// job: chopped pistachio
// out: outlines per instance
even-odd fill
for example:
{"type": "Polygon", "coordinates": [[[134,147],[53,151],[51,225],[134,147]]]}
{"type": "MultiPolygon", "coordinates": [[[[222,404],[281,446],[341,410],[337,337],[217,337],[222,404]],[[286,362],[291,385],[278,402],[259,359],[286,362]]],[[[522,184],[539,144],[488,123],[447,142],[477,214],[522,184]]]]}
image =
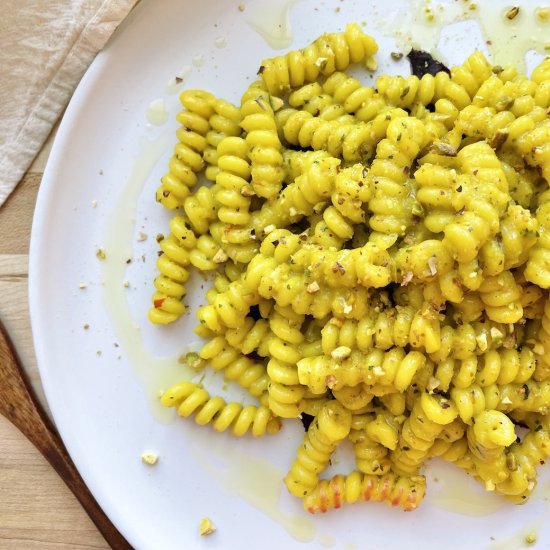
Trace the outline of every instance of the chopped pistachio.
{"type": "Polygon", "coordinates": [[[520,9],[518,6],[514,6],[505,11],[504,16],[505,14],[506,19],[511,20],[513,20],[519,13],[520,9]]]}
{"type": "Polygon", "coordinates": [[[414,276],[413,272],[410,271],[404,274],[401,282],[401,286],[407,286],[412,280],[414,276]]]}
{"type": "Polygon", "coordinates": [[[506,141],[510,132],[506,129],[499,129],[495,133],[491,139],[490,144],[491,147],[496,150],[500,148],[506,141]]]}
{"type": "Polygon", "coordinates": [[[378,63],[375,57],[371,56],[367,58],[365,62],[365,66],[369,71],[373,72],[377,70],[378,68],[378,63]]]}
{"type": "Polygon", "coordinates": [[[431,152],[445,156],[452,157],[456,157],[458,153],[456,149],[450,144],[443,142],[439,141],[434,143],[433,143],[430,149],[431,152]]]}
{"type": "Polygon", "coordinates": [[[431,376],[426,387],[431,394],[436,388],[440,386],[441,382],[436,378],[432,376],[431,376]]]}
{"type": "Polygon", "coordinates": [[[478,346],[481,351],[486,351],[488,347],[488,343],[487,334],[484,332],[476,336],[476,341],[478,346]]]}
{"type": "Polygon", "coordinates": [[[191,368],[197,370],[202,369],[206,365],[206,361],[200,357],[198,353],[194,352],[190,352],[185,355],[185,363],[191,368]]]}
{"type": "Polygon", "coordinates": [[[227,254],[220,248],[213,257],[213,262],[219,264],[225,262],[228,258],[227,254]]]}
{"type": "Polygon", "coordinates": [[[437,274],[437,259],[435,256],[431,256],[428,260],[428,268],[429,270],[431,275],[433,276],[437,274]]]}
{"type": "Polygon", "coordinates": [[[504,336],[504,334],[496,327],[491,327],[490,330],[490,335],[493,341],[493,342],[497,343],[503,340],[504,336]]]}
{"type": "Polygon", "coordinates": [[[386,373],[384,369],[380,366],[375,366],[372,371],[374,375],[380,377],[385,375],[386,373]]]}
{"type": "Polygon", "coordinates": [[[269,99],[270,105],[273,111],[275,112],[280,110],[284,105],[284,101],[283,99],[276,96],[271,96],[270,94],[269,99]]]}
{"type": "Polygon", "coordinates": [[[320,289],[320,287],[317,281],[314,281],[308,285],[306,290],[307,290],[308,293],[311,294],[318,292],[320,289]]]}
{"type": "Polygon", "coordinates": [[[200,520],[199,527],[199,534],[202,536],[206,536],[212,534],[216,529],[215,525],[212,522],[209,518],[205,517],[200,520]]]}
{"type": "Polygon", "coordinates": [[[141,456],[141,460],[143,463],[151,466],[156,464],[158,460],[158,455],[155,453],[151,451],[144,451],[141,456]]]}
{"type": "Polygon", "coordinates": [[[541,355],[541,356],[545,354],[545,350],[543,344],[539,342],[538,342],[534,345],[533,346],[533,353],[535,353],[537,355],[541,355]]]}
{"type": "Polygon", "coordinates": [[[415,201],[412,205],[411,211],[413,215],[420,217],[424,216],[424,209],[421,203],[417,201],[415,201]]]}
{"type": "Polygon", "coordinates": [[[351,354],[352,349],[346,346],[340,346],[331,351],[331,357],[337,361],[342,361],[348,358],[351,354]]]}
{"type": "Polygon", "coordinates": [[[485,487],[487,491],[494,491],[496,487],[495,483],[493,481],[489,480],[485,482],[485,487]]]}
{"type": "Polygon", "coordinates": [[[322,70],[325,68],[328,62],[328,58],[324,57],[318,57],[316,61],[315,60],[315,65],[322,70]]]}

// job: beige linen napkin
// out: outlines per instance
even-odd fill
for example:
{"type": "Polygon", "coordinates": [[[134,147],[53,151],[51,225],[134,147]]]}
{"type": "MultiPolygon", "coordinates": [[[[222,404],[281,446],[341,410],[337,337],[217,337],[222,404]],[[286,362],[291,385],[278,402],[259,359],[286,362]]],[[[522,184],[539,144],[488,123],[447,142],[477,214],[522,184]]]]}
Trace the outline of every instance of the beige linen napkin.
{"type": "Polygon", "coordinates": [[[0,0],[0,206],[20,180],[47,138],[53,126],[63,111],[80,79],[95,56],[102,48],[117,26],[126,16],[137,0],[0,0]]]}

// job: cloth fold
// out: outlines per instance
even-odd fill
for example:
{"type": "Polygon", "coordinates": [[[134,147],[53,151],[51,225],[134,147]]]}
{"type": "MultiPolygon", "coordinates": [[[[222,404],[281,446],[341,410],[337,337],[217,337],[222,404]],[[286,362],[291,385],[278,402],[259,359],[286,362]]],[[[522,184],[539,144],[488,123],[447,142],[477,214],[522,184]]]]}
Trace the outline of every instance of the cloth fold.
{"type": "Polygon", "coordinates": [[[95,56],[103,47],[118,25],[139,0],[13,0],[0,0],[3,15],[0,19],[0,205],[2,205],[21,179],[37,154],[68,103],[78,83],[95,56]]]}

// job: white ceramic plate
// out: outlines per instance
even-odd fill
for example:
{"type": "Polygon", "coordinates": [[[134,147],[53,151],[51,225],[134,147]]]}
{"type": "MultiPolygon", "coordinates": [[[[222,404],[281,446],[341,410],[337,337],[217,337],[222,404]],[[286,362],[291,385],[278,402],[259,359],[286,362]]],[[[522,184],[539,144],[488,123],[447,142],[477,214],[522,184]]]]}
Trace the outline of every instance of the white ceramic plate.
{"type": "MultiPolygon", "coordinates": [[[[527,533],[535,533],[547,548],[550,544],[546,482],[542,482],[528,506],[516,507],[481,491],[461,473],[434,462],[428,472],[428,497],[417,512],[406,514],[379,504],[363,504],[317,517],[306,516],[299,502],[288,495],[281,481],[304,431],[298,422],[287,422],[279,436],[238,440],[175,418],[172,411],[161,411],[157,403],[158,390],[188,375],[176,357],[197,344],[193,314],[168,327],[152,327],[147,320],[157,247],[154,235],[165,231],[170,215],[154,202],[154,190],[166,167],[175,138],[175,115],[179,109],[174,76],[184,76],[186,86],[205,88],[236,102],[257,71],[262,58],[278,54],[265,40],[287,48],[304,46],[322,32],[339,30],[349,21],[367,21],[366,29],[380,41],[380,66],[385,72],[407,73],[407,62],[395,63],[388,55],[401,47],[379,31],[414,30],[421,43],[435,41],[437,26],[412,21],[411,14],[425,5],[404,0],[368,2],[335,0],[290,2],[245,1],[241,12],[238,0],[187,1],[181,0],[143,0],[121,27],[84,77],[61,124],[37,202],[31,249],[30,303],[35,344],[42,379],[53,415],[73,459],[93,493],[120,530],[135,547],[146,549],[196,547],[254,549],[317,547],[388,549],[401,545],[410,548],[484,548],[498,541],[517,547],[527,533]],[[211,537],[199,538],[198,523],[203,516],[209,516],[219,529],[211,537]],[[156,467],[145,466],[139,458],[147,449],[160,455],[156,467]],[[98,248],[105,248],[106,260],[100,261],[95,255],[98,248]]],[[[444,34],[439,50],[448,63],[460,63],[473,48],[484,44],[476,25],[460,23],[444,34]]],[[[470,6],[462,0],[435,12],[440,21],[470,6]]],[[[196,276],[190,294],[194,306],[200,303],[205,281],[196,276]]],[[[220,388],[221,381],[211,376],[206,382],[220,388]]]]}

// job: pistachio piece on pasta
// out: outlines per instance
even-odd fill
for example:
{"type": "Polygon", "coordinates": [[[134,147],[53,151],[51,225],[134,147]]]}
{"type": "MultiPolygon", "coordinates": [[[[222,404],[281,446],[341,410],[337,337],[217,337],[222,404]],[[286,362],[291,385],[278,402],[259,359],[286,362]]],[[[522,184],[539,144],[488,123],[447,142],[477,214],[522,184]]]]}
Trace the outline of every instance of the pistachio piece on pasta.
{"type": "Polygon", "coordinates": [[[311,282],[313,283],[308,284],[307,289],[306,289],[309,294],[313,294],[319,291],[320,289],[320,287],[317,281],[311,282]]]}
{"type": "Polygon", "coordinates": [[[351,348],[350,348],[346,346],[340,346],[331,351],[331,357],[337,361],[342,361],[348,358],[351,354],[351,348]]]}
{"type": "Polygon", "coordinates": [[[220,248],[213,257],[212,259],[214,263],[222,263],[226,261],[227,261],[228,257],[226,253],[220,248]]]}

